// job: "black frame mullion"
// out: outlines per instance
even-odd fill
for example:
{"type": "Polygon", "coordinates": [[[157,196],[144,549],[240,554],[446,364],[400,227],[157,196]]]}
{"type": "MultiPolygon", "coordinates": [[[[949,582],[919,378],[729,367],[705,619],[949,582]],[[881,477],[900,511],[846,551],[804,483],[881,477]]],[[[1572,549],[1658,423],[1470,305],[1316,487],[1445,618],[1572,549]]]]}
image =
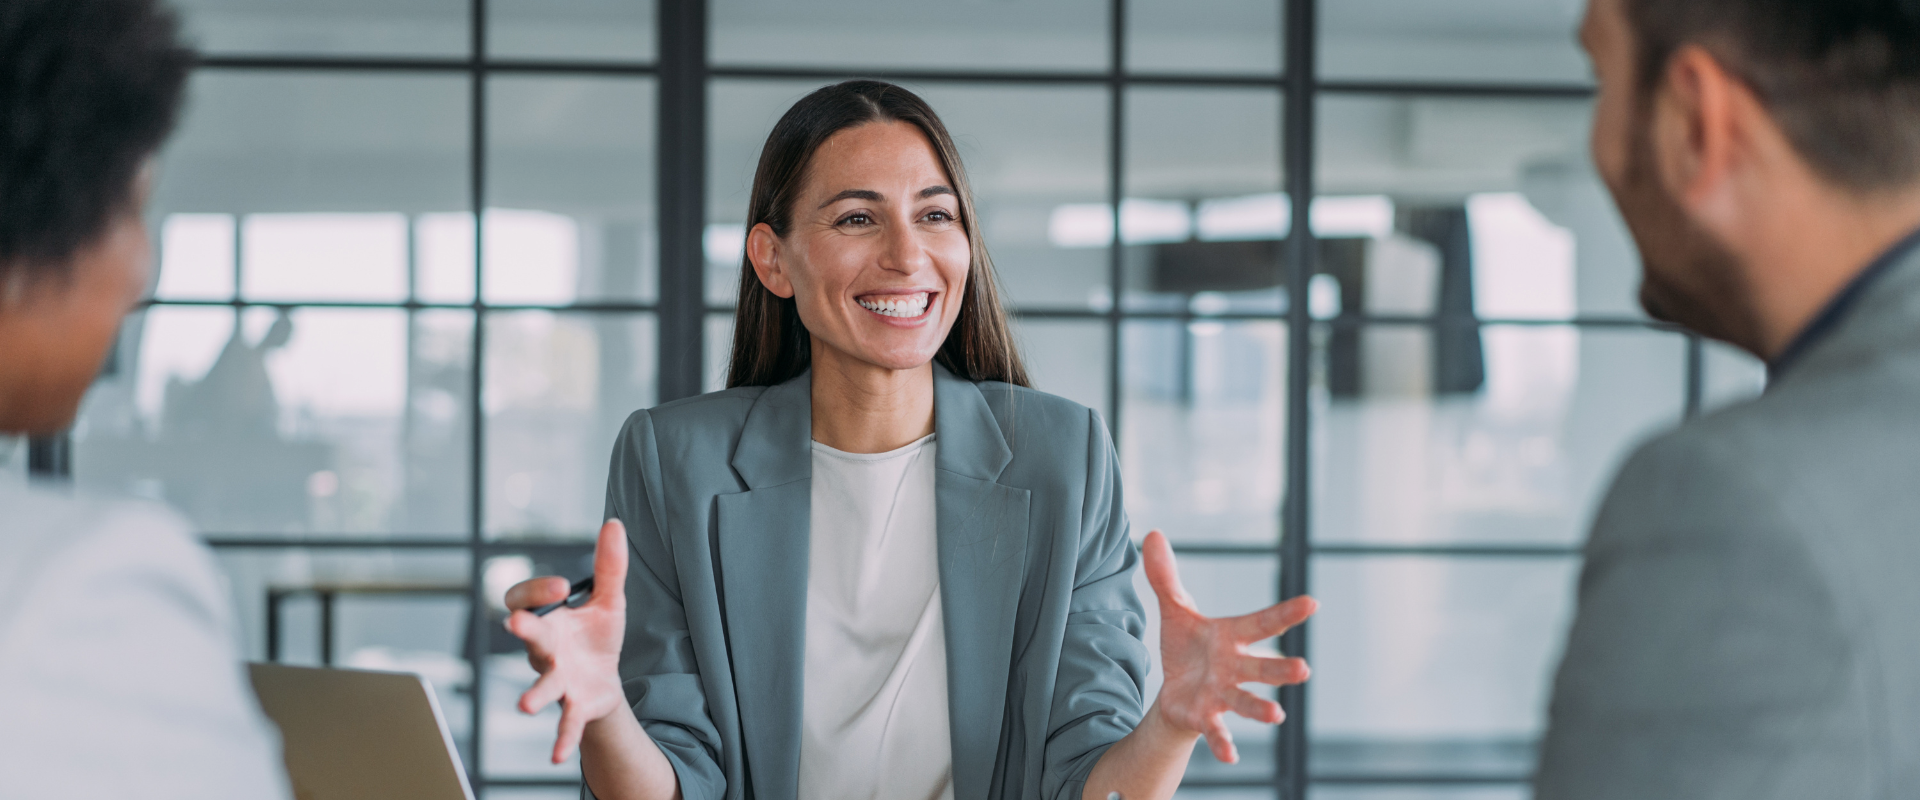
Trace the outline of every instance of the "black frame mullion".
{"type": "Polygon", "coordinates": [[[480,555],[485,537],[486,423],[484,404],[486,333],[488,315],[485,300],[485,231],[487,156],[487,13],[489,0],[470,0],[471,50],[469,55],[470,99],[469,118],[470,132],[469,186],[474,242],[472,317],[469,376],[470,469],[469,473],[468,582],[469,739],[466,769],[476,792],[483,794],[488,784],[484,761],[486,693],[486,660],[491,639],[484,595],[484,562],[480,555]]]}
{"type": "Polygon", "coordinates": [[[1126,126],[1126,45],[1127,27],[1126,0],[1109,0],[1110,65],[1107,78],[1109,91],[1108,172],[1110,210],[1112,217],[1112,236],[1108,250],[1109,303],[1104,315],[1107,331],[1107,421],[1110,435],[1117,446],[1122,437],[1123,367],[1122,351],[1124,271],[1123,207],[1125,194],[1126,126]]]}
{"type": "Polygon", "coordinates": [[[706,0],[660,0],[658,7],[658,127],[656,215],[659,235],[659,284],[657,401],[662,403],[700,394],[703,387],[705,303],[703,234],[706,214],[707,40],[706,0]]]}
{"type": "MultiPolygon", "coordinates": [[[[1284,447],[1284,489],[1278,554],[1280,561],[1279,595],[1282,600],[1309,592],[1311,427],[1310,402],[1313,323],[1306,300],[1317,253],[1310,213],[1314,191],[1315,146],[1316,0],[1284,0],[1284,78],[1282,156],[1291,222],[1285,246],[1288,259],[1287,290],[1288,371],[1284,447]]],[[[1289,718],[1275,734],[1275,791],[1279,800],[1306,800],[1310,780],[1307,693],[1303,685],[1282,686],[1278,697],[1289,718]]],[[[1281,636],[1280,649],[1291,656],[1308,656],[1308,626],[1302,623],[1281,636]]]]}

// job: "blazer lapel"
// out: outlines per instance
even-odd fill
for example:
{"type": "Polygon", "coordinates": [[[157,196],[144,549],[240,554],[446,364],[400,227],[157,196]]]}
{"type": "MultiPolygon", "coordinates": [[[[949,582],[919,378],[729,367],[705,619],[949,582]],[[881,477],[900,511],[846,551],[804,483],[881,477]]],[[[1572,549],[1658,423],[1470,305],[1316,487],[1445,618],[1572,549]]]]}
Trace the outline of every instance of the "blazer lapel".
{"type": "Polygon", "coordinates": [[[1016,610],[1025,576],[1030,492],[995,483],[1013,456],[980,390],[973,384],[955,377],[936,363],[935,427],[938,435],[936,483],[937,550],[947,654],[949,706],[955,800],[984,800],[990,788],[1006,707],[1016,610]]]}
{"type": "Polygon", "coordinates": [[[716,497],[718,570],[723,588],[721,599],[751,791],[749,796],[783,799],[797,796],[803,690],[804,634],[809,551],[811,483],[810,425],[810,375],[804,375],[764,391],[748,414],[730,463],[750,490],[716,497]]]}

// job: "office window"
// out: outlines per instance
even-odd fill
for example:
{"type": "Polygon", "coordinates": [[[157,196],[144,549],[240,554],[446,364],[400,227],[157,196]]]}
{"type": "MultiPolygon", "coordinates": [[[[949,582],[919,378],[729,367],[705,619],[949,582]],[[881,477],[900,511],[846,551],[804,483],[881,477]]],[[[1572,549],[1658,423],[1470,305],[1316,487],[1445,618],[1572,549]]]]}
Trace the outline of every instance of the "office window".
{"type": "MultiPolygon", "coordinates": [[[[1243,763],[1224,766],[1197,749],[1182,799],[1503,800],[1525,796],[1586,524],[1608,475],[1634,443],[1688,416],[1756,395],[1765,373],[1753,359],[1649,320],[1636,306],[1636,255],[1585,155],[1591,77],[1572,39],[1579,5],[1551,0],[1074,0],[1054,3],[711,0],[331,0],[293,5],[255,0],[180,0],[187,26],[204,50],[181,129],[163,155],[153,214],[158,273],[70,435],[78,484],[172,502],[208,535],[235,589],[250,657],[418,671],[434,679],[479,793],[490,799],[577,797],[578,764],[546,764],[556,713],[523,717],[511,705],[533,678],[518,642],[499,627],[503,589],[532,574],[586,574],[615,432],[631,411],[724,384],[750,182],[765,135],[789,104],[831,80],[881,76],[919,91],[949,123],[978,192],[978,217],[1038,387],[1098,409],[1116,437],[1134,533],[1166,529],[1203,609],[1238,614],[1310,588],[1326,611],[1285,643],[1315,662],[1311,686],[1283,694],[1291,719],[1280,729],[1232,721],[1243,763]]],[[[29,446],[0,439],[0,481],[25,481],[29,446]]]]}

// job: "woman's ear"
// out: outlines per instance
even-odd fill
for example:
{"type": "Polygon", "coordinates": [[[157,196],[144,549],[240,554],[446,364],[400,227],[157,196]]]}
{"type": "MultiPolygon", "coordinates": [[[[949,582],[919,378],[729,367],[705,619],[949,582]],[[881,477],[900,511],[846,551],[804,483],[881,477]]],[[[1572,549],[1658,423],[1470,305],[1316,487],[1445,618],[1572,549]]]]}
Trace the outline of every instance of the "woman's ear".
{"type": "Polygon", "coordinates": [[[789,298],[794,297],[795,289],[782,261],[781,242],[769,224],[759,223],[749,231],[746,246],[747,254],[756,274],[763,286],[778,297],[789,298]]]}

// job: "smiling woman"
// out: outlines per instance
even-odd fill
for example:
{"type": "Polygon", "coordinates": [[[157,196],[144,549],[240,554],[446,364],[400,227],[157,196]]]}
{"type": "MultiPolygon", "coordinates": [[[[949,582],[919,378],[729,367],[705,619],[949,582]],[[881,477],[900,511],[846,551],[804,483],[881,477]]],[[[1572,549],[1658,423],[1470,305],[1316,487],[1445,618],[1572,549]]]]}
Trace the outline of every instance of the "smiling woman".
{"type": "Polygon", "coordinates": [[[1248,651],[1306,618],[1315,604],[1305,596],[1232,620],[1202,617],[1180,585],[1167,539],[1155,531],[1136,550],[1121,501],[1118,462],[1104,422],[1092,410],[1029,388],[1002,311],[963,169],[941,121],[917,96],[890,84],[861,80],[823,88],[802,100],[774,127],[755,176],[729,389],[635,413],[616,444],[593,580],[602,590],[585,605],[539,617],[527,611],[568,595],[566,580],[538,577],[509,591],[510,622],[543,678],[520,701],[524,712],[565,701],[554,761],[579,745],[588,789],[599,798],[1102,798],[1115,789],[1132,798],[1170,798],[1201,734],[1221,761],[1237,759],[1222,719],[1228,712],[1275,724],[1281,708],[1239,686],[1305,681],[1306,663],[1248,651]],[[1160,607],[1162,690],[1148,707],[1144,612],[1131,582],[1142,561],[1160,607]]]}
{"type": "Polygon", "coordinates": [[[788,264],[822,259],[820,274],[852,275],[831,265],[857,265],[869,254],[907,257],[886,262],[896,277],[859,288],[867,297],[847,296],[857,304],[897,320],[902,299],[926,305],[908,319],[929,318],[940,324],[922,327],[921,347],[929,330],[951,334],[931,341],[938,350],[927,353],[962,378],[1030,385],[1006,322],[991,259],[976,225],[972,191],[958,151],[940,118],[918,97],[899,87],[872,81],[852,81],[823,89],[801,102],[777,123],[760,157],[749,212],[749,238],[742,270],[739,307],[728,386],[774,385],[804,372],[813,358],[811,328],[803,325],[788,264]],[[956,302],[930,287],[914,286],[912,279],[937,280],[960,295],[956,302]],[[906,216],[902,227],[880,216],[882,210],[906,216]],[[780,246],[797,235],[795,246],[780,246]]]}

